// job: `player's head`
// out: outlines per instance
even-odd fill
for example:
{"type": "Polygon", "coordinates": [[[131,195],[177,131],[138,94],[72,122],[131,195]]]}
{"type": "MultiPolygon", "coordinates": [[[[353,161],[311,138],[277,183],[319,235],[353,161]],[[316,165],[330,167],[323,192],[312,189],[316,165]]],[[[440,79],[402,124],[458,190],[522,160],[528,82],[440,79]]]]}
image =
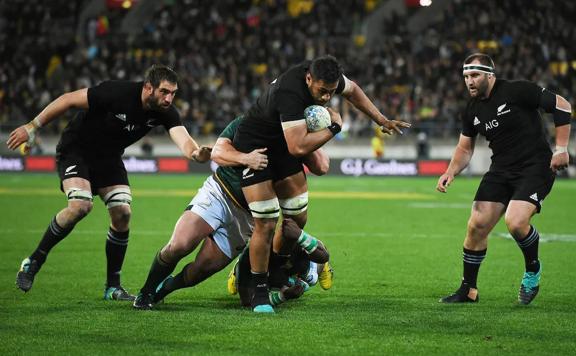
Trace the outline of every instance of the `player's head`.
{"type": "Polygon", "coordinates": [[[306,83],[314,100],[317,104],[324,105],[331,99],[337,89],[339,80],[342,74],[342,68],[334,56],[326,55],[315,59],[311,64],[308,72],[306,75],[306,83]]]}
{"type": "Polygon", "coordinates": [[[143,101],[146,109],[155,110],[166,110],[170,107],[178,89],[178,75],[169,66],[155,64],[148,69],[145,74],[143,93],[143,101]]]}
{"type": "Polygon", "coordinates": [[[476,97],[483,98],[488,97],[495,81],[495,66],[493,61],[490,56],[482,53],[474,53],[465,59],[463,67],[463,74],[467,88],[471,97],[476,97]]]}

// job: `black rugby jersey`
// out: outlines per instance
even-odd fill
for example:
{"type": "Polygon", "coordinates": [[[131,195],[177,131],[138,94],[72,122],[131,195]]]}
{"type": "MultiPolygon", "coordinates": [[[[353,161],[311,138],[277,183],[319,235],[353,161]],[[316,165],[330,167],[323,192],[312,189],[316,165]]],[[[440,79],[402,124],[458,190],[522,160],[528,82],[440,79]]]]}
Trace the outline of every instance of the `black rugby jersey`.
{"type": "MultiPolygon", "coordinates": [[[[287,70],[270,84],[244,116],[244,120],[240,124],[234,140],[234,147],[243,152],[249,152],[256,148],[267,147],[273,151],[288,151],[281,124],[283,122],[300,120],[304,119],[304,111],[306,107],[315,104],[306,83],[305,77],[312,61],[305,61],[287,70]]],[[[345,83],[343,74],[339,80],[338,86],[335,93],[340,94],[344,89],[345,83]]]]}
{"type": "Polygon", "coordinates": [[[63,133],[57,148],[58,152],[74,149],[79,150],[88,155],[97,156],[103,156],[123,154],[124,149],[144,136],[154,127],[160,125],[164,126],[167,131],[173,127],[182,125],[178,111],[172,106],[165,112],[158,111],[144,110],[141,97],[144,82],[118,81],[106,81],[87,90],[89,109],[79,112],[69,123],[63,133]]]}
{"type": "Polygon", "coordinates": [[[485,99],[471,98],[462,117],[462,135],[469,137],[474,137],[478,134],[485,136],[492,151],[492,168],[504,168],[517,167],[530,162],[543,161],[549,161],[552,154],[549,143],[547,141],[541,116],[538,110],[542,93],[544,89],[531,82],[525,81],[510,81],[497,79],[489,97],[485,99]]]}

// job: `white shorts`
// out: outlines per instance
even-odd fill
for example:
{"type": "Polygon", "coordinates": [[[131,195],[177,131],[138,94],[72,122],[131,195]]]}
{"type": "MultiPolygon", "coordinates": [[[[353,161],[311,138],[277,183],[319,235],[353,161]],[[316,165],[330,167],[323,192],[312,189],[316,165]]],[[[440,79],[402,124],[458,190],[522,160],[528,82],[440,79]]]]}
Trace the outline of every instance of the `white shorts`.
{"type": "Polygon", "coordinates": [[[254,222],[250,212],[237,206],[234,202],[229,199],[212,176],[210,176],[192,200],[189,205],[192,205],[191,211],[198,215],[204,220],[214,229],[213,238],[220,250],[230,258],[233,259],[241,253],[252,234],[254,222]]]}

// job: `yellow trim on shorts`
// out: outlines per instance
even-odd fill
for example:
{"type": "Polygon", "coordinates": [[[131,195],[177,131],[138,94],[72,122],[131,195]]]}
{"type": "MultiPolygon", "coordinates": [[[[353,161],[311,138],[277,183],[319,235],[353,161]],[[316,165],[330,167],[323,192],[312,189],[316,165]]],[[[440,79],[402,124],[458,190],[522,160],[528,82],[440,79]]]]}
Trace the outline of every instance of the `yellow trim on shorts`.
{"type": "Polygon", "coordinates": [[[244,210],[245,210],[249,211],[239,203],[223,182],[216,172],[213,175],[216,179],[217,182],[223,190],[228,198],[238,207],[244,210]]]}

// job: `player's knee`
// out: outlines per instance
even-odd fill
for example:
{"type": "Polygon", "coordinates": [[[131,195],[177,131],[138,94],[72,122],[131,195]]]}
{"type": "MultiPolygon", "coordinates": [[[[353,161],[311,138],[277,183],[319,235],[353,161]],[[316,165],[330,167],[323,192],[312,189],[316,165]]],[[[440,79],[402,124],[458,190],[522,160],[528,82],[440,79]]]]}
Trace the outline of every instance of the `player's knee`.
{"type": "Polygon", "coordinates": [[[94,204],[90,201],[69,201],[68,207],[69,215],[71,219],[74,223],[79,221],[89,214],[92,210],[94,204]]]}
{"type": "Polygon", "coordinates": [[[489,226],[488,222],[482,220],[474,217],[472,217],[468,222],[468,233],[473,237],[480,237],[486,234],[488,234],[489,230],[489,226]]]}
{"type": "Polygon", "coordinates": [[[189,239],[176,239],[171,241],[168,245],[166,250],[170,255],[171,260],[178,260],[187,255],[193,251],[196,245],[194,242],[189,239]]]}
{"type": "Polygon", "coordinates": [[[112,222],[113,225],[123,230],[127,228],[129,224],[131,217],[131,209],[129,205],[119,205],[109,210],[112,222]]]}
{"type": "Polygon", "coordinates": [[[274,235],[275,230],[277,223],[277,218],[275,219],[264,219],[258,218],[254,220],[254,231],[267,237],[268,240],[271,241],[274,235]]]}
{"type": "Polygon", "coordinates": [[[301,194],[291,198],[285,199],[280,199],[279,202],[282,212],[284,216],[296,217],[297,216],[304,215],[307,210],[308,200],[308,191],[301,194]]]}
{"type": "Polygon", "coordinates": [[[72,187],[72,188],[67,189],[65,193],[68,200],[68,209],[72,220],[76,221],[80,220],[90,213],[92,209],[93,205],[93,197],[91,192],[83,189],[79,188],[72,187]]]}
{"type": "Polygon", "coordinates": [[[525,231],[529,229],[529,220],[519,218],[511,216],[505,216],[505,222],[508,230],[512,236],[521,238],[525,235],[525,231]]]}

